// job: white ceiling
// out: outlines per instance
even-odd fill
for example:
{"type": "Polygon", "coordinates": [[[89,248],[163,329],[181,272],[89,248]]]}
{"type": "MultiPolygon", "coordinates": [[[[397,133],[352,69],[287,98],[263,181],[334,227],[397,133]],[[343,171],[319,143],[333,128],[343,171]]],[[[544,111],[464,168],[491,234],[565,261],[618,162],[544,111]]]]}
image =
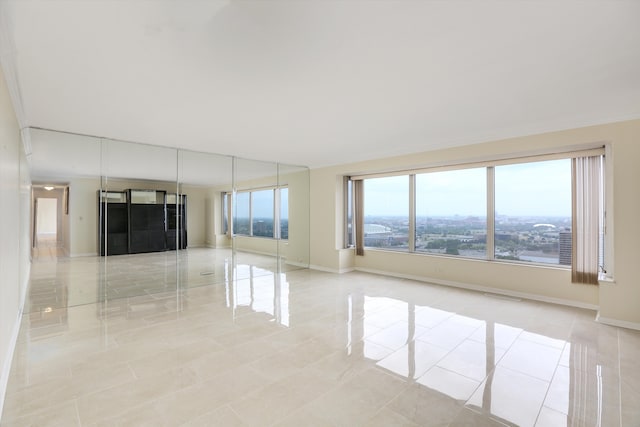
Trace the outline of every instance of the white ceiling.
{"type": "Polygon", "coordinates": [[[3,0],[0,4],[2,32],[1,61],[7,75],[15,75],[13,85],[22,105],[23,125],[40,127],[127,140],[315,167],[421,151],[488,140],[640,117],[640,1],[564,1],[384,1],[302,1],[197,1],[3,0]]]}

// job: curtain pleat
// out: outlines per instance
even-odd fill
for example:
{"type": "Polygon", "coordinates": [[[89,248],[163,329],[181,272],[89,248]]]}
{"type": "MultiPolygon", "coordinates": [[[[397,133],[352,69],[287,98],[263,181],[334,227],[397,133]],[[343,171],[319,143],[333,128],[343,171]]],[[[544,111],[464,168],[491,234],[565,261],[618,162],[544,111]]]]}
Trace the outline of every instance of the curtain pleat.
{"type": "Polygon", "coordinates": [[[599,211],[601,191],[600,187],[601,159],[599,155],[589,157],[581,157],[572,159],[572,272],[572,283],[598,284],[599,238],[599,211]]]}

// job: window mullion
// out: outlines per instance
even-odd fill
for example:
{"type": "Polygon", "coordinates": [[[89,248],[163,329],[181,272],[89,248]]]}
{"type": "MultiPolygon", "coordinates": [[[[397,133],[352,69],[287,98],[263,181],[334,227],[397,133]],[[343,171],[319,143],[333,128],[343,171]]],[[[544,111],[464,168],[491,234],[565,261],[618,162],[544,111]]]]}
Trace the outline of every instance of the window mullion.
{"type": "Polygon", "coordinates": [[[231,236],[231,215],[229,215],[230,207],[231,203],[229,199],[228,193],[222,193],[222,230],[224,234],[231,236]],[[225,226],[225,217],[226,219],[226,229],[225,226]]]}
{"type": "Polygon", "coordinates": [[[280,224],[280,191],[282,191],[278,188],[273,190],[274,194],[273,201],[274,199],[273,208],[273,238],[277,239],[281,239],[280,224]]]}
{"type": "Polygon", "coordinates": [[[249,236],[253,236],[253,192],[249,192],[249,236]]]}
{"type": "Polygon", "coordinates": [[[486,256],[488,260],[495,260],[495,167],[487,167],[487,206],[486,229],[486,256]]]}
{"type": "Polygon", "coordinates": [[[416,194],[415,175],[411,174],[409,177],[409,233],[408,240],[409,252],[415,252],[416,242],[416,194]]]}

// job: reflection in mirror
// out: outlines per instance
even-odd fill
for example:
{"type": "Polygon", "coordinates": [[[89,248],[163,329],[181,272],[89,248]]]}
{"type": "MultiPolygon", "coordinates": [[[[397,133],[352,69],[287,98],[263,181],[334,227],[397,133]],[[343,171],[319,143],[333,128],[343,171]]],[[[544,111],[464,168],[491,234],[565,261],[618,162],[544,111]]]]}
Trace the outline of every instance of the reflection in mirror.
{"type": "Polygon", "coordinates": [[[242,159],[236,159],[234,182],[234,196],[231,200],[233,216],[233,242],[237,263],[256,265],[271,271],[289,271],[293,269],[309,267],[309,174],[308,168],[242,159]]]}
{"type": "MultiPolygon", "coordinates": [[[[232,226],[233,240],[233,249],[237,266],[244,265],[251,265],[259,268],[263,271],[277,271],[278,242],[277,238],[276,213],[275,205],[277,185],[277,164],[274,163],[235,158],[233,198],[231,202],[233,214],[232,226]]],[[[247,279],[244,268],[238,268],[236,280],[247,279]]]]}
{"type": "Polygon", "coordinates": [[[224,229],[225,210],[224,205],[225,195],[232,190],[232,177],[233,159],[227,156],[181,150],[178,154],[178,199],[182,200],[186,209],[186,223],[178,221],[179,234],[181,228],[186,227],[186,234],[182,232],[188,242],[188,251],[179,251],[178,256],[178,278],[180,289],[226,282],[225,266],[232,261],[231,237],[224,229]]]}
{"type": "Polygon", "coordinates": [[[27,312],[40,314],[39,321],[45,324],[64,322],[67,307],[94,302],[99,299],[104,259],[98,257],[97,232],[100,214],[97,201],[97,192],[101,187],[101,141],[97,138],[37,129],[27,129],[31,140],[30,172],[32,181],[31,224],[33,261],[31,267],[29,293],[25,306],[27,312]],[[48,198],[56,194],[57,203],[55,210],[50,213],[56,217],[55,239],[47,243],[39,240],[37,223],[38,211],[36,207],[38,198],[48,198]],[[61,262],[69,258],[79,262],[61,262]]]}
{"type": "Polygon", "coordinates": [[[177,268],[176,253],[170,249],[176,238],[168,239],[167,223],[175,223],[175,210],[167,217],[167,194],[176,194],[177,166],[177,151],[173,149],[113,140],[103,140],[102,151],[103,193],[114,195],[106,199],[109,203],[103,203],[103,225],[99,231],[104,249],[101,253],[106,253],[104,286],[102,290],[105,300],[141,296],[176,291],[177,285],[177,268]],[[111,203],[114,198],[118,203],[111,203]]]}
{"type": "Polygon", "coordinates": [[[294,268],[308,268],[310,261],[310,252],[309,229],[310,225],[309,208],[310,203],[309,194],[309,169],[305,167],[278,164],[278,185],[280,197],[280,230],[281,238],[278,242],[279,262],[284,266],[282,270],[290,270],[294,268]]]}
{"type": "MultiPolygon", "coordinates": [[[[50,251],[42,244],[33,248],[34,260],[31,273],[30,297],[25,307],[41,318],[61,323],[68,316],[63,312],[67,307],[98,302],[101,314],[136,312],[142,315],[158,305],[186,304],[181,297],[188,288],[224,283],[228,306],[236,310],[252,309],[272,314],[282,326],[287,324],[287,296],[281,292],[279,282],[287,282],[282,273],[309,265],[309,172],[307,168],[107,139],[39,129],[28,129],[32,147],[30,170],[34,186],[30,196],[32,211],[37,197],[57,199],[56,238],[50,251]],[[259,289],[246,285],[245,281],[261,284],[259,289]]],[[[32,241],[37,245],[37,222],[31,217],[32,241]]]]}

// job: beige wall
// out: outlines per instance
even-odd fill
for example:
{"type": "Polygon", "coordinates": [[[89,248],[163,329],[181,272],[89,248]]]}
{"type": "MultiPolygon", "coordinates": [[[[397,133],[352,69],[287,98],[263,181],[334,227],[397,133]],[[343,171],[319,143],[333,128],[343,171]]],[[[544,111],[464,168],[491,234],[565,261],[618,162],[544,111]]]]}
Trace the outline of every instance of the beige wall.
{"type": "Polygon", "coordinates": [[[26,158],[21,141],[19,127],[11,103],[4,76],[0,69],[0,237],[0,309],[0,418],[1,415],[13,352],[18,333],[28,278],[30,262],[29,216],[31,199],[30,192],[30,182],[26,158]]]}
{"type": "Polygon", "coordinates": [[[309,231],[310,223],[310,217],[309,213],[310,205],[310,174],[307,170],[299,172],[286,174],[280,177],[282,186],[286,183],[288,187],[289,197],[289,239],[285,242],[281,242],[280,249],[280,254],[287,258],[287,262],[305,266],[310,264],[310,235],[309,231]]]}
{"type": "Polygon", "coordinates": [[[640,245],[637,238],[640,232],[640,193],[637,188],[640,177],[640,120],[636,120],[491,142],[455,148],[311,170],[311,263],[313,267],[335,271],[343,271],[354,268],[387,273],[454,285],[465,285],[578,305],[598,307],[601,321],[631,327],[640,327],[640,287],[635,266],[640,256],[640,245]],[[568,272],[560,268],[518,265],[506,263],[448,258],[435,256],[368,251],[363,257],[355,257],[349,249],[342,249],[343,211],[342,176],[347,175],[458,163],[579,148],[605,143],[610,145],[607,161],[609,239],[614,245],[607,250],[612,257],[607,264],[615,283],[603,283],[597,287],[572,284],[568,272]]]}
{"type": "Polygon", "coordinates": [[[72,179],[69,185],[69,232],[70,236],[69,253],[70,256],[80,256],[97,255],[97,242],[99,218],[98,217],[98,203],[97,192],[100,187],[100,178],[87,178],[85,179],[72,179]]]}
{"type": "Polygon", "coordinates": [[[208,189],[201,187],[182,186],[182,193],[187,195],[187,221],[188,247],[202,247],[206,246],[206,217],[208,209],[207,202],[207,197],[208,189]]]}
{"type": "Polygon", "coordinates": [[[227,248],[231,247],[231,240],[223,231],[223,208],[222,195],[231,189],[225,188],[211,188],[206,191],[205,206],[205,246],[213,248],[227,248]]]}
{"type": "Polygon", "coordinates": [[[234,248],[239,251],[255,253],[259,254],[276,256],[278,252],[278,241],[271,238],[257,237],[237,236],[235,238],[234,248]]]}

